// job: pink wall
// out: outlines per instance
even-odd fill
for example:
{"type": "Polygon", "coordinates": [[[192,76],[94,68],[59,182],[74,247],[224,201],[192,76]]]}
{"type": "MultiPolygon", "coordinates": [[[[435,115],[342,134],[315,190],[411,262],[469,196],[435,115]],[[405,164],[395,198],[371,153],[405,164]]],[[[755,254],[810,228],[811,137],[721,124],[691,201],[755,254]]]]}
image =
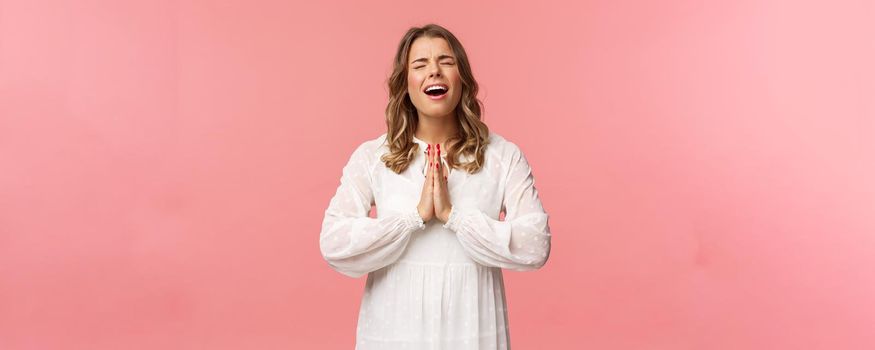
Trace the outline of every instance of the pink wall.
{"type": "Polygon", "coordinates": [[[522,146],[531,162],[554,235],[551,259],[540,272],[506,272],[513,346],[522,349],[875,349],[875,60],[875,5],[870,1],[611,1],[510,3],[453,1],[412,3],[328,2],[307,6],[279,1],[70,1],[0,0],[0,347],[5,349],[351,349],[363,282],[337,274],[320,257],[317,238],[325,208],[339,181],[341,167],[355,146],[384,132],[385,80],[396,44],[408,26],[437,22],[455,32],[467,47],[486,107],[485,119],[492,129],[522,146]]]}

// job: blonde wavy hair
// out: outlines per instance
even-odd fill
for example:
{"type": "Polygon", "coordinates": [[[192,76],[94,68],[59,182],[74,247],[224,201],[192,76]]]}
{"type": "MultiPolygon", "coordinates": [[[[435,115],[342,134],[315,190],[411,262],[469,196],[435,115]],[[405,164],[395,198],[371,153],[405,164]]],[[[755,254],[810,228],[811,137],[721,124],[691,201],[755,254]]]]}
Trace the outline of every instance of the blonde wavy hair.
{"type": "Polygon", "coordinates": [[[381,157],[386,167],[397,173],[403,172],[410,164],[419,150],[419,146],[413,139],[418,123],[418,114],[407,92],[408,54],[413,41],[419,37],[438,38],[445,39],[455,54],[462,84],[461,98],[454,111],[458,134],[451,136],[445,143],[448,167],[465,170],[470,174],[477,173],[483,166],[486,147],[489,142],[489,129],[481,119],[482,102],[477,98],[478,85],[473,76],[467,55],[459,40],[448,30],[436,24],[428,24],[422,27],[411,27],[401,40],[396,52],[392,74],[387,80],[389,91],[389,99],[385,112],[386,116],[388,152],[381,157]],[[456,158],[461,155],[471,160],[463,163],[458,162],[456,158]]]}

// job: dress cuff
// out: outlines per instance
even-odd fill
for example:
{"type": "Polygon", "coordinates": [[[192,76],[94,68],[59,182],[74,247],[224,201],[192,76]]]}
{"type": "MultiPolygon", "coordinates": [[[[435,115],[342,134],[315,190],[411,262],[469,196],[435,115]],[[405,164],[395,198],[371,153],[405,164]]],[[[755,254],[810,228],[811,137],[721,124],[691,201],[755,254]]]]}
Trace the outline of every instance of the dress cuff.
{"type": "Polygon", "coordinates": [[[456,206],[452,206],[447,221],[442,227],[449,229],[453,231],[457,231],[463,215],[463,213],[457,210],[456,206]]]}
{"type": "Polygon", "coordinates": [[[417,208],[413,208],[412,210],[402,214],[402,218],[405,225],[413,230],[417,230],[421,229],[425,226],[422,218],[419,214],[417,208]]]}

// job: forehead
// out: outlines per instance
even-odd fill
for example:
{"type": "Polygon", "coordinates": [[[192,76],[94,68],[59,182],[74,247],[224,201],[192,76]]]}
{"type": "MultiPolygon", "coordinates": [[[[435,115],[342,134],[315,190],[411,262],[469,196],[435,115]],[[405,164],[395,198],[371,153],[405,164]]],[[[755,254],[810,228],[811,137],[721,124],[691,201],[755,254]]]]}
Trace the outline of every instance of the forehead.
{"type": "Polygon", "coordinates": [[[453,52],[448,43],[444,38],[436,37],[420,37],[415,39],[411,45],[408,57],[408,61],[423,57],[427,58],[436,57],[443,54],[449,55],[453,55],[453,52]]]}

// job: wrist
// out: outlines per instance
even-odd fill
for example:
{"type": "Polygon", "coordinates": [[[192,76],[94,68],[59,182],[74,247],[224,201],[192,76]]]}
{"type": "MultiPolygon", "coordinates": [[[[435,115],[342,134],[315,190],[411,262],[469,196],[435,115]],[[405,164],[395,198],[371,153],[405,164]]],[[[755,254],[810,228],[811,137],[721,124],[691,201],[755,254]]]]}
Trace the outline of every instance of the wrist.
{"type": "Polygon", "coordinates": [[[441,215],[440,215],[439,219],[445,223],[448,222],[449,218],[452,213],[453,208],[451,205],[450,207],[442,211],[441,215]]]}
{"type": "Polygon", "coordinates": [[[432,212],[428,212],[428,210],[427,209],[423,209],[418,206],[417,207],[415,211],[416,211],[418,215],[423,221],[423,222],[427,222],[431,220],[431,219],[435,217],[435,214],[432,212]]]}
{"type": "Polygon", "coordinates": [[[403,215],[404,220],[408,227],[414,228],[414,230],[423,228],[425,226],[425,222],[419,213],[419,208],[403,215]]]}

